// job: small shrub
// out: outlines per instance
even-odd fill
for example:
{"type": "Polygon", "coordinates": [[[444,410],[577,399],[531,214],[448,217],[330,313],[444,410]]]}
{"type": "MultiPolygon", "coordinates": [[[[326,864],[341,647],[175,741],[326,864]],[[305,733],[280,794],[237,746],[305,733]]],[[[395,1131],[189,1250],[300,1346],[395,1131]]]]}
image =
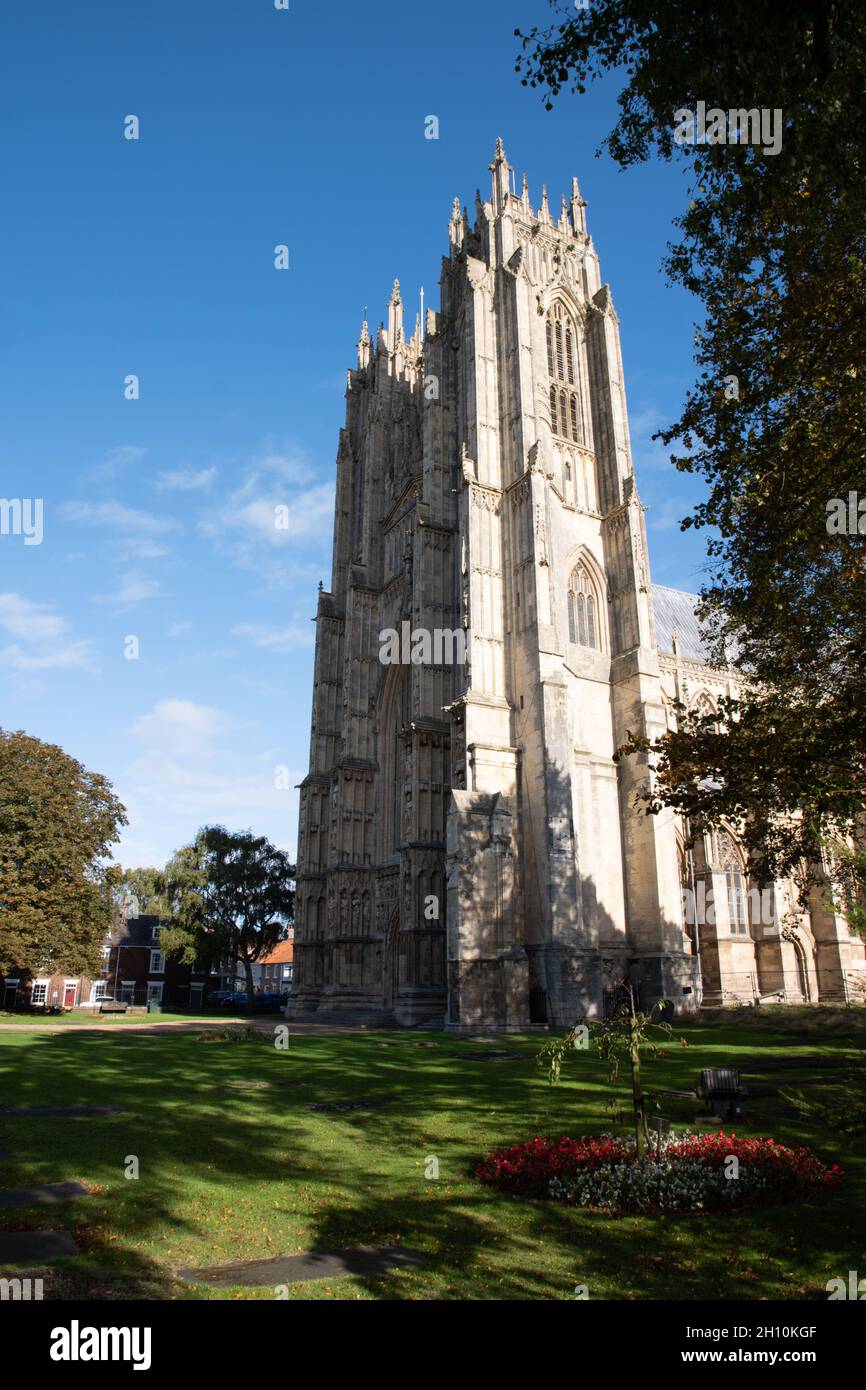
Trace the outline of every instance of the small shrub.
{"type": "Polygon", "coordinates": [[[268,1036],[261,1033],[253,1026],[248,1025],[243,1028],[224,1028],[204,1031],[195,1035],[198,1041],[210,1043],[245,1042],[259,1039],[263,1036],[268,1036]]]}

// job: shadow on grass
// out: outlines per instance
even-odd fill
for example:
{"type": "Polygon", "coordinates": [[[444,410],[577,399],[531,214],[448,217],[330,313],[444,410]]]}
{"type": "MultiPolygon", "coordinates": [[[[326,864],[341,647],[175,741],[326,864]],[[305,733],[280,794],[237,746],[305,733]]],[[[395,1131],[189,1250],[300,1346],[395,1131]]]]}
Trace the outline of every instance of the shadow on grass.
{"type": "MultiPolygon", "coordinates": [[[[851,1169],[849,1186],[822,1202],[715,1218],[614,1216],[510,1199],[479,1185],[471,1175],[472,1162],[493,1147],[541,1134],[598,1133],[611,1128],[603,1066],[592,1053],[574,1055],[562,1086],[551,1089],[535,1059],[542,1040],[509,1035],[501,1048],[522,1053],[518,1062],[485,1062],[478,1046],[441,1034],[413,1039],[433,1042],[432,1048],[382,1047],[394,1034],[294,1038],[283,1053],[266,1037],[238,1043],[202,1043],[188,1033],[157,1036],[26,1034],[0,1045],[0,1079],[4,1105],[122,1104],[123,1115],[73,1119],[0,1119],[0,1180],[6,1185],[74,1178],[98,1189],[86,1202],[0,1213],[5,1229],[72,1229],[83,1254],[51,1268],[47,1298],[185,1298],[246,1296],[243,1289],[219,1293],[175,1280],[172,1269],[322,1249],[401,1242],[426,1254],[424,1268],[292,1287],[291,1297],[323,1297],[525,1299],[572,1298],[575,1285],[587,1284],[592,1298],[826,1297],[822,1282],[845,1268],[851,1241],[862,1241],[862,1156],[836,1152],[834,1135],[804,1132],[802,1119],[781,1114],[773,1097],[752,1107],[737,1131],[805,1140],[851,1169]],[[378,1095],[386,1105],[372,1112],[310,1113],[308,1103],[378,1095]],[[439,1180],[424,1180],[429,1156],[440,1162],[439,1180]],[[123,1176],[132,1155],[140,1162],[137,1180],[123,1176]]],[[[685,1027],[691,1042],[648,1066],[647,1085],[681,1087],[693,1084],[701,1067],[792,1048],[792,1040],[724,1022],[685,1027]]],[[[842,1056],[852,1039],[842,1033],[820,1045],[842,1056]]]]}

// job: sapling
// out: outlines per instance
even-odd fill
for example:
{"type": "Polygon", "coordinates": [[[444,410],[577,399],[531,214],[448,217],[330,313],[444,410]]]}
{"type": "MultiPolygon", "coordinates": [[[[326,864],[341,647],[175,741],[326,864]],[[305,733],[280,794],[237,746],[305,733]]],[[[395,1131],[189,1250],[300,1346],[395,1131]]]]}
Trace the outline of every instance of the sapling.
{"type": "Polygon", "coordinates": [[[659,1044],[649,1038],[650,1030],[656,1031],[670,1037],[672,1030],[670,1023],[653,1021],[651,1016],[636,1008],[632,986],[624,984],[624,997],[611,1018],[605,1021],[576,1024],[561,1037],[546,1044],[539,1054],[538,1060],[541,1065],[547,1064],[550,1084],[558,1084],[563,1062],[569,1052],[583,1045],[589,1028],[600,1056],[608,1065],[608,1083],[612,1086],[618,1084],[622,1060],[627,1057],[630,1068],[634,1133],[638,1159],[652,1153],[647,1114],[647,1104],[641,1077],[642,1053],[645,1058],[655,1058],[663,1054],[659,1044]]]}

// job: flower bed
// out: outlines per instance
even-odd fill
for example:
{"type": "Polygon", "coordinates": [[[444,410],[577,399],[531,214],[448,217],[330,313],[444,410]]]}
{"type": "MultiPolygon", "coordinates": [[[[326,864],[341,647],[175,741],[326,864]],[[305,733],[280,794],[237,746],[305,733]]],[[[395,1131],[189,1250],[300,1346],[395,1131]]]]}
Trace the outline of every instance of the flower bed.
{"type": "Polygon", "coordinates": [[[551,1200],[588,1207],[635,1211],[680,1211],[728,1209],[798,1200],[838,1186],[844,1174],[839,1165],[827,1166],[806,1147],[790,1148],[765,1138],[743,1138],[720,1131],[716,1133],[668,1135],[649,1158],[638,1159],[634,1141],[610,1136],[549,1139],[539,1138],[505,1149],[494,1150],[474,1168],[479,1181],[514,1196],[551,1200]]]}

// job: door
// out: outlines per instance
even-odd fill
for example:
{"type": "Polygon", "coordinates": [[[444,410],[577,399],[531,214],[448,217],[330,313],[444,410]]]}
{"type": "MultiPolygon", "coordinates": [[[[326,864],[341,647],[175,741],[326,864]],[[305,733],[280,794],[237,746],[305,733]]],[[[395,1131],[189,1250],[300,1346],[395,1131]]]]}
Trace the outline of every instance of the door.
{"type": "Polygon", "coordinates": [[[64,1008],[69,1009],[74,1008],[76,1002],[77,984],[66,982],[64,988],[64,1008]]]}

